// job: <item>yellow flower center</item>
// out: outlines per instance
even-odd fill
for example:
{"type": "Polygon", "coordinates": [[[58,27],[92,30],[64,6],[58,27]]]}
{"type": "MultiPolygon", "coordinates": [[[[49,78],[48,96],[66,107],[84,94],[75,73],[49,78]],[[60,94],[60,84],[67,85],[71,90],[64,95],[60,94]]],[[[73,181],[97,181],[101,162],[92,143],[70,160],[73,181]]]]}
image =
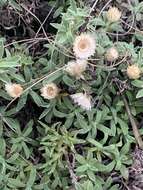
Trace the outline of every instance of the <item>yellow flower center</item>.
{"type": "Polygon", "coordinates": [[[80,40],[79,45],[79,49],[80,47],[81,51],[83,51],[88,47],[88,43],[86,39],[82,40],[84,39],[80,40]]]}
{"type": "Polygon", "coordinates": [[[14,93],[18,96],[21,94],[22,90],[22,88],[18,86],[15,86],[14,91],[14,93]]]}
{"type": "Polygon", "coordinates": [[[51,96],[52,96],[54,91],[53,87],[48,87],[47,90],[47,94],[51,96]]]}

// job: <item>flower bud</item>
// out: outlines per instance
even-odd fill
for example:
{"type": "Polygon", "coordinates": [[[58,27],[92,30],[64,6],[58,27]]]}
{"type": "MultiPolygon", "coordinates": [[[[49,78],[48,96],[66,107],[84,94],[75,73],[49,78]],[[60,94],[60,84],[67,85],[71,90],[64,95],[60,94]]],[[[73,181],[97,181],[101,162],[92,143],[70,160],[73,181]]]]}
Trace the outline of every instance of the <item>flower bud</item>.
{"type": "Polygon", "coordinates": [[[79,59],[75,61],[69,61],[65,69],[66,72],[70,74],[68,75],[75,76],[77,79],[82,78],[82,73],[86,70],[87,62],[86,60],[81,60],[79,59]]]}
{"type": "Polygon", "coordinates": [[[92,105],[91,104],[91,96],[89,96],[86,94],[81,93],[78,93],[74,94],[70,95],[70,96],[74,102],[75,103],[79,105],[82,109],[87,110],[91,110],[92,105]]]}
{"type": "Polygon", "coordinates": [[[116,48],[112,47],[113,48],[108,49],[105,55],[105,59],[108,61],[112,62],[116,60],[117,58],[118,60],[119,54],[116,48]]]}
{"type": "Polygon", "coordinates": [[[140,70],[138,66],[134,64],[135,65],[128,66],[127,69],[127,74],[130,79],[138,79],[140,76],[141,71],[140,70]]]}
{"type": "Polygon", "coordinates": [[[106,16],[108,21],[111,22],[115,22],[119,21],[120,17],[121,17],[121,13],[118,8],[114,7],[113,7],[109,8],[109,10],[107,12],[106,16]]]}
{"type": "Polygon", "coordinates": [[[23,91],[23,89],[20,84],[16,84],[14,83],[12,84],[7,84],[5,85],[5,89],[9,95],[10,96],[14,98],[19,97],[20,97],[23,91]]]}

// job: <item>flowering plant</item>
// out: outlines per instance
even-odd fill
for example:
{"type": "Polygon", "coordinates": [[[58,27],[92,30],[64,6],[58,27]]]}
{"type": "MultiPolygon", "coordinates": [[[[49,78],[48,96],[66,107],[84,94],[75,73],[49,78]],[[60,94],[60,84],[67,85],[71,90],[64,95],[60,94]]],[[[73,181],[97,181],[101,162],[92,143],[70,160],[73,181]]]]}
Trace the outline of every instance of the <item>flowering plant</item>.
{"type": "MultiPolygon", "coordinates": [[[[135,164],[136,158],[136,154],[142,154],[143,144],[142,138],[143,131],[141,127],[143,106],[142,101],[143,94],[142,69],[143,65],[142,34],[140,26],[142,26],[141,19],[143,7],[143,3],[138,1],[119,4],[120,1],[111,2],[111,1],[106,2],[94,1],[93,3],[84,1],[66,0],[59,4],[57,1],[50,1],[43,4],[51,8],[44,18],[40,20],[42,13],[44,12],[36,13],[35,6],[39,7],[40,0],[28,5],[17,1],[12,0],[2,2],[2,10],[8,9],[14,11],[19,15],[19,19],[23,16],[22,22],[28,26],[24,34],[32,35],[32,38],[8,43],[7,38],[0,38],[0,143],[1,147],[0,154],[0,189],[5,190],[17,190],[21,189],[32,190],[92,190],[96,189],[101,190],[114,190],[123,189],[129,186],[131,189],[139,187],[132,180],[133,171],[138,168],[135,164]],[[50,25],[44,23],[52,14],[52,20],[50,25]],[[28,28],[31,26],[27,22],[34,23],[34,27],[28,28]],[[38,30],[35,22],[39,24],[38,30]],[[134,151],[135,144],[138,148],[134,151]]],[[[136,179],[140,178],[140,174],[136,173],[136,179]]],[[[5,31],[10,27],[4,26],[5,31]]]]}

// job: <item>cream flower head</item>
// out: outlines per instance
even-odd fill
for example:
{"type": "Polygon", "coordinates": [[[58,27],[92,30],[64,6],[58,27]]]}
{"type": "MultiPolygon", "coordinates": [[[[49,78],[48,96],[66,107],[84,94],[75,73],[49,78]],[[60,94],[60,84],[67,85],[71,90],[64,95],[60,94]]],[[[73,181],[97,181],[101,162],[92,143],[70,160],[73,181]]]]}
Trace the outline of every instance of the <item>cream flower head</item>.
{"type": "Polygon", "coordinates": [[[49,100],[54,98],[58,95],[59,91],[59,89],[55,83],[49,83],[51,84],[47,84],[42,87],[40,91],[41,91],[41,97],[42,95],[45,99],[49,99],[49,100]]]}
{"type": "Polygon", "coordinates": [[[96,43],[94,37],[92,35],[84,33],[82,33],[82,34],[76,37],[73,45],[73,50],[76,57],[82,59],[86,59],[91,56],[95,53],[96,43]]]}
{"type": "Polygon", "coordinates": [[[76,61],[72,61],[68,62],[67,67],[66,65],[65,71],[71,75],[71,76],[75,76],[77,79],[82,77],[82,73],[86,70],[87,62],[88,61],[84,60],[77,59],[76,61]]]}
{"type": "Polygon", "coordinates": [[[121,13],[117,7],[113,7],[109,8],[109,10],[107,12],[106,16],[108,21],[111,22],[115,22],[119,21],[120,17],[121,17],[121,13]]]}
{"type": "Polygon", "coordinates": [[[112,47],[108,49],[105,55],[105,58],[106,60],[111,62],[116,60],[117,58],[118,60],[119,54],[117,50],[115,47],[112,47]]]}
{"type": "Polygon", "coordinates": [[[12,98],[20,97],[23,91],[23,89],[20,84],[16,84],[14,83],[12,84],[6,84],[5,87],[6,92],[10,95],[8,96],[14,97],[12,98]]]}
{"type": "Polygon", "coordinates": [[[73,99],[74,103],[77,103],[82,109],[87,110],[91,110],[91,106],[92,108],[91,103],[91,97],[86,94],[81,93],[77,93],[69,96],[73,99]]]}
{"type": "Polygon", "coordinates": [[[140,77],[141,71],[138,66],[134,64],[135,65],[128,66],[127,69],[127,74],[130,79],[138,79],[140,77]]]}

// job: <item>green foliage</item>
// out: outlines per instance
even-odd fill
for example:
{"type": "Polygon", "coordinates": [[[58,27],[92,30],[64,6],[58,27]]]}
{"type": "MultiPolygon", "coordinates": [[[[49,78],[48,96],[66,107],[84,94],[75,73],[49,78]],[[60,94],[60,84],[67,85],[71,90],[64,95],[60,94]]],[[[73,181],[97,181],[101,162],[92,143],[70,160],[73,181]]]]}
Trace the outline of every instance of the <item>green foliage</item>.
{"type": "MultiPolygon", "coordinates": [[[[123,91],[132,112],[138,122],[143,108],[142,102],[143,92],[142,74],[139,80],[129,80],[127,76],[126,71],[128,64],[137,64],[142,70],[143,64],[142,35],[136,31],[126,39],[126,29],[122,22],[112,23],[107,22],[106,15],[106,9],[101,12],[101,14],[90,13],[91,8],[87,6],[79,6],[78,1],[71,0],[62,2],[65,7],[61,6],[56,10],[53,17],[61,20],[50,24],[56,29],[57,33],[53,40],[44,43],[44,47],[47,51],[45,56],[33,58],[25,45],[18,44],[8,47],[5,39],[1,37],[0,42],[0,140],[0,190],[67,190],[71,188],[78,190],[116,190],[120,189],[120,182],[129,180],[129,167],[132,163],[131,151],[132,153],[131,145],[136,143],[122,97],[119,92],[123,91]],[[96,40],[96,50],[95,55],[91,58],[84,74],[84,78],[78,80],[65,72],[64,68],[68,61],[75,58],[72,49],[75,37],[82,32],[91,32],[96,40]],[[92,109],[87,111],[82,109],[71,100],[70,95],[79,92],[86,92],[92,96],[92,109]],[[44,84],[55,82],[60,89],[60,95],[54,99],[48,100],[44,99],[41,95],[40,90],[44,84]],[[24,89],[22,96],[13,100],[5,90],[5,83],[19,83],[24,89]],[[108,48],[115,46],[119,53],[119,58],[115,62],[110,63],[105,60],[105,54],[108,48]],[[117,184],[113,175],[120,176],[121,180],[117,184]]],[[[139,18],[143,10],[143,3],[135,0],[135,4],[129,6],[128,10],[133,12],[136,22],[141,22],[139,18]]],[[[10,0],[8,5],[21,12],[20,5],[15,0],[10,0]]],[[[6,1],[1,1],[0,6],[8,2],[6,1]]],[[[54,5],[55,1],[50,1],[50,5],[54,5]]]]}

